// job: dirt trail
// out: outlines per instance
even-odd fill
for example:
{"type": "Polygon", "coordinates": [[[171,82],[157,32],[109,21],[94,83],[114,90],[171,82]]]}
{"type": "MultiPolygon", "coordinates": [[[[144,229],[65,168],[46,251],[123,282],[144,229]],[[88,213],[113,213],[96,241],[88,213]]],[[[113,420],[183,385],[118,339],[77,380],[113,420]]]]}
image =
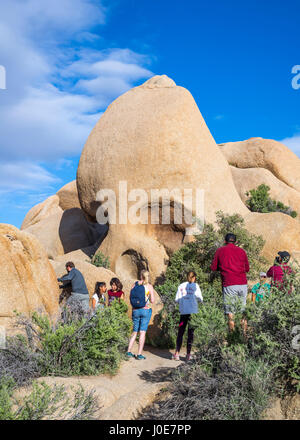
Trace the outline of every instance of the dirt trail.
{"type": "MultiPolygon", "coordinates": [[[[180,362],[171,360],[171,351],[164,349],[157,349],[146,345],[144,352],[146,360],[137,360],[133,358],[127,361],[122,362],[119,372],[114,376],[110,377],[109,375],[70,377],[72,378],[50,377],[40,378],[48,384],[64,384],[67,386],[79,384],[80,382],[85,389],[95,389],[101,408],[95,416],[99,419],[104,420],[129,420],[134,418],[138,411],[150,404],[159,393],[161,389],[167,385],[170,379],[170,369],[175,369],[178,365],[184,361],[184,356],[180,362]]],[[[137,346],[132,352],[137,353],[137,346]]]]}

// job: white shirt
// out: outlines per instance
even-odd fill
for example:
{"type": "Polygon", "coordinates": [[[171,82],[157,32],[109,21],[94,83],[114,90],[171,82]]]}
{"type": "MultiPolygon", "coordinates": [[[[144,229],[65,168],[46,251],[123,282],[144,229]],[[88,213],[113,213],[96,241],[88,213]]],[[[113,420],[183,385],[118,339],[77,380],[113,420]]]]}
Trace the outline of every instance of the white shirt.
{"type": "MultiPolygon", "coordinates": [[[[104,308],[104,305],[99,303],[99,298],[97,294],[98,293],[95,293],[92,298],[95,300],[95,308],[96,310],[98,306],[103,306],[104,308]]],[[[106,300],[105,299],[105,295],[102,294],[102,299],[106,300]]]]}
{"type": "Polygon", "coordinates": [[[175,301],[179,303],[179,310],[181,315],[188,314],[193,314],[198,312],[198,302],[203,302],[203,297],[199,285],[196,283],[183,282],[185,283],[180,284],[177,291],[175,301]]]}

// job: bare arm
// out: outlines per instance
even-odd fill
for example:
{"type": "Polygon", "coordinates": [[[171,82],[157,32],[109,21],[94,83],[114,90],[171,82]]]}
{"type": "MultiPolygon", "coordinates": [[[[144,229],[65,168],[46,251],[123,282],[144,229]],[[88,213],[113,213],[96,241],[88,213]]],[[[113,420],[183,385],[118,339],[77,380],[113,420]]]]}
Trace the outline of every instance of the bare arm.
{"type": "Polygon", "coordinates": [[[155,296],[153,287],[150,283],[148,286],[149,286],[149,291],[150,301],[153,305],[155,302],[155,296]]]}

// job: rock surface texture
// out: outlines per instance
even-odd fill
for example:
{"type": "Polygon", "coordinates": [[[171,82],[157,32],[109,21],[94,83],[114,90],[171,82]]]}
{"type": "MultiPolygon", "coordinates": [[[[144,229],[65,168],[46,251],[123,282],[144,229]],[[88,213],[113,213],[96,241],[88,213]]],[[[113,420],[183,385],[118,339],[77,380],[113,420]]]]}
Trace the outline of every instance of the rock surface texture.
{"type": "Polygon", "coordinates": [[[9,326],[14,315],[14,310],[26,314],[36,310],[48,313],[51,317],[55,318],[58,311],[58,304],[59,290],[54,270],[48,260],[46,253],[43,248],[35,237],[27,232],[21,231],[13,226],[5,224],[0,224],[0,325],[9,326]]]}
{"type": "Polygon", "coordinates": [[[260,138],[251,138],[247,140],[238,142],[231,142],[218,145],[230,164],[238,168],[264,168],[269,170],[277,178],[295,190],[300,191],[300,159],[287,147],[278,141],[260,138]]]}
{"type": "Polygon", "coordinates": [[[230,166],[235,186],[244,204],[247,199],[246,193],[262,184],[267,184],[270,188],[270,197],[275,200],[283,203],[299,213],[297,218],[300,222],[300,192],[289,186],[274,176],[269,170],[262,168],[249,168],[243,169],[230,166]]]}
{"type": "MultiPolygon", "coordinates": [[[[228,164],[215,142],[190,92],[183,88],[175,85],[174,81],[165,76],[152,78],[142,85],[131,90],[118,98],[109,106],[92,131],[82,152],[77,173],[77,183],[79,199],[83,210],[94,218],[98,207],[97,192],[102,189],[110,189],[115,192],[117,200],[117,217],[118,219],[119,181],[126,181],[128,194],[133,189],[144,189],[150,201],[151,189],[166,189],[170,191],[177,188],[183,193],[183,189],[192,189],[195,202],[196,188],[204,190],[204,212],[206,221],[211,222],[215,221],[215,212],[220,209],[226,212],[245,215],[249,212],[240,199],[234,185],[228,164]]],[[[171,225],[130,225],[110,224],[109,232],[100,249],[111,257],[112,270],[116,271],[120,267],[122,256],[130,254],[139,254],[139,261],[143,261],[154,279],[160,275],[165,266],[165,259],[172,249],[178,248],[184,240],[184,224],[174,225],[171,221],[171,225]]],[[[147,203],[141,203],[141,207],[147,209],[147,203]]],[[[179,198],[174,195],[174,200],[180,204],[179,198]]],[[[130,270],[129,265],[124,263],[126,270],[130,270]]]]}
{"type": "Polygon", "coordinates": [[[80,249],[94,245],[102,234],[102,228],[96,223],[92,223],[88,221],[84,213],[79,206],[78,198],[73,181],[63,187],[57,194],[50,197],[43,202],[33,207],[27,214],[20,228],[36,236],[45,249],[49,258],[54,259],[58,256],[80,249]]]}

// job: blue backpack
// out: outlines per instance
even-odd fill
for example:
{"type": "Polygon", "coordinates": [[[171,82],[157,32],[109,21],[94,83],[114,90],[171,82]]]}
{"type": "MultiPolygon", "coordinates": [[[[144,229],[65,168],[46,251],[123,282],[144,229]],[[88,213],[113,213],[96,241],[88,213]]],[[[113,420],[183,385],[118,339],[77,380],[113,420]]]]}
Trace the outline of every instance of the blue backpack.
{"type": "Polygon", "coordinates": [[[130,293],[130,302],[133,308],[137,309],[145,307],[146,303],[145,293],[145,289],[144,285],[141,285],[137,282],[136,282],[130,293]]]}

